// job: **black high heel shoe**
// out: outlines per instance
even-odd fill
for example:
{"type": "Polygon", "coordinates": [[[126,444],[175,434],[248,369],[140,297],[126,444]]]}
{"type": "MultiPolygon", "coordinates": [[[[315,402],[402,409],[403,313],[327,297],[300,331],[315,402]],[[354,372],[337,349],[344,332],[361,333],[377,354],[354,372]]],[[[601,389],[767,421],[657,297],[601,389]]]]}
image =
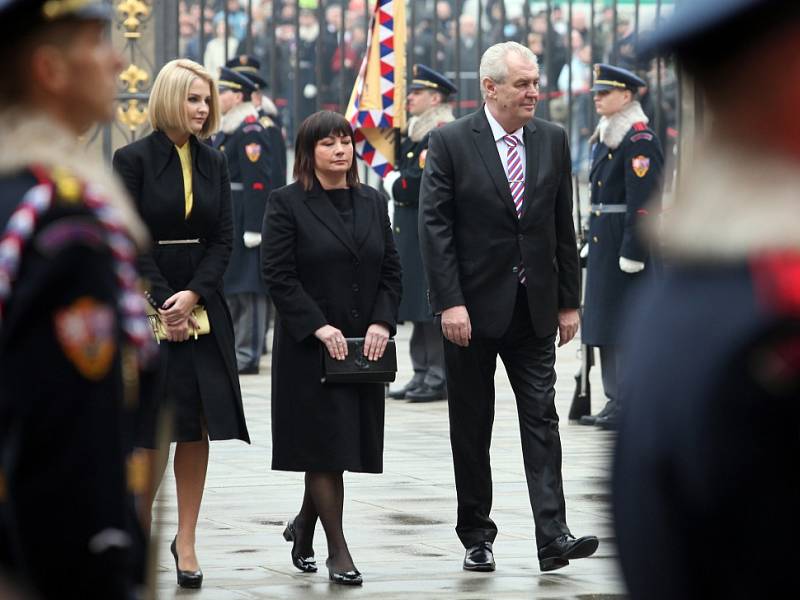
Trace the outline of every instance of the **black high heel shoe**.
{"type": "Polygon", "coordinates": [[[171,543],[170,549],[175,561],[178,585],[183,588],[197,589],[201,588],[203,580],[203,574],[201,570],[195,571],[184,571],[179,568],[178,563],[178,557],[176,547],[176,536],[171,543]]]}
{"type": "Polygon", "coordinates": [[[335,572],[330,569],[329,560],[326,560],[326,567],[328,567],[330,581],[336,584],[354,586],[359,586],[363,584],[363,579],[361,573],[356,569],[340,573],[335,572]]]}
{"type": "Polygon", "coordinates": [[[290,521],[289,520],[283,533],[284,539],[288,542],[293,542],[291,552],[292,562],[297,569],[303,572],[310,573],[314,573],[318,571],[314,556],[304,557],[300,556],[299,551],[296,553],[297,537],[296,528],[294,524],[295,518],[290,521]]]}

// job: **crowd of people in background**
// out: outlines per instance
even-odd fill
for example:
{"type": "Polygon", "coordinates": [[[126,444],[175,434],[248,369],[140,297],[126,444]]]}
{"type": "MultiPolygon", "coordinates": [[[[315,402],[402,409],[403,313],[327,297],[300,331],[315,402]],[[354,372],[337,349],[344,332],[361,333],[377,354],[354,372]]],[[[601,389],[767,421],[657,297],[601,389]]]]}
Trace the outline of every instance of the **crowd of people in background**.
{"type": "MultiPolygon", "coordinates": [[[[673,70],[663,63],[636,61],[634,47],[639,34],[652,27],[652,15],[641,16],[638,23],[632,6],[618,6],[616,13],[610,3],[594,10],[594,28],[588,3],[552,2],[548,13],[545,2],[531,3],[527,25],[521,2],[494,0],[423,0],[408,6],[408,64],[423,63],[438,69],[455,82],[460,91],[454,102],[457,117],[479,108],[481,101],[477,69],[481,52],[497,42],[520,41],[533,51],[542,67],[542,92],[537,115],[564,125],[570,132],[574,173],[587,177],[590,161],[588,141],[597,123],[591,93],[593,63],[608,62],[634,71],[650,84],[642,93],[641,104],[664,143],[666,155],[671,157],[676,139],[677,81],[673,70]]],[[[374,4],[366,0],[334,0],[304,2],[295,0],[187,0],[180,3],[180,55],[199,62],[213,74],[231,57],[248,53],[261,59],[263,75],[269,82],[269,93],[279,108],[289,141],[298,123],[317,109],[344,110],[366,49],[368,22],[374,4]]]]}

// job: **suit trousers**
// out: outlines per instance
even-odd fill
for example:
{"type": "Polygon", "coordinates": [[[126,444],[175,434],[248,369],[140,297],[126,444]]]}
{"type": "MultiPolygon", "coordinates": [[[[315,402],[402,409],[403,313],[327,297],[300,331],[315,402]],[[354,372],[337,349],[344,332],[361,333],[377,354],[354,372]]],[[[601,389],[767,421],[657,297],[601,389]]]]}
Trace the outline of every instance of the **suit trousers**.
{"type": "Polygon", "coordinates": [[[414,372],[413,382],[424,384],[432,388],[440,388],[445,382],[445,372],[443,338],[439,323],[432,321],[414,322],[409,344],[411,361],[414,372]]]}
{"type": "Polygon", "coordinates": [[[263,347],[267,316],[267,296],[255,293],[228,294],[226,297],[234,327],[237,369],[241,370],[250,367],[258,367],[263,347]]]}
{"type": "Polygon", "coordinates": [[[534,333],[527,301],[527,289],[520,284],[511,323],[500,339],[472,339],[468,347],[461,347],[445,340],[450,433],[458,501],[457,535],[466,548],[482,541],[494,541],[498,529],[490,517],[492,502],[492,484],[489,452],[494,414],[495,393],[494,380],[498,353],[505,366],[516,400],[525,470],[530,500],[533,511],[537,546],[541,548],[558,536],[568,533],[561,471],[562,453],[555,404],[555,334],[539,339],[534,333]]]}

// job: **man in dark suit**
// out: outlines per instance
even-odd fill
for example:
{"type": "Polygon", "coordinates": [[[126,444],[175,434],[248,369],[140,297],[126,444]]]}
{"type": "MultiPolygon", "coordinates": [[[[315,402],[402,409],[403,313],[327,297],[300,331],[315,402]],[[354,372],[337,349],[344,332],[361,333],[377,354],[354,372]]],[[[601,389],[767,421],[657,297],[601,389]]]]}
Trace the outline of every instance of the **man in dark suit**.
{"type": "Polygon", "coordinates": [[[503,360],[516,398],[520,421],[524,463],[535,523],[540,568],[545,572],[566,566],[570,559],[590,556],[598,546],[597,537],[573,538],[567,525],[561,473],[561,448],[554,399],[556,330],[561,346],[573,338],[579,326],[579,270],[573,221],[570,153],[565,130],[533,116],[539,94],[539,70],[534,53],[520,44],[508,42],[491,46],[481,58],[480,76],[485,105],[476,112],[432,132],[420,194],[420,240],[433,312],[440,316],[445,345],[451,439],[458,498],[457,534],[466,548],[465,570],[494,571],[492,544],[498,530],[490,517],[492,490],[489,450],[494,409],[494,377],[497,354],[503,360]]]}

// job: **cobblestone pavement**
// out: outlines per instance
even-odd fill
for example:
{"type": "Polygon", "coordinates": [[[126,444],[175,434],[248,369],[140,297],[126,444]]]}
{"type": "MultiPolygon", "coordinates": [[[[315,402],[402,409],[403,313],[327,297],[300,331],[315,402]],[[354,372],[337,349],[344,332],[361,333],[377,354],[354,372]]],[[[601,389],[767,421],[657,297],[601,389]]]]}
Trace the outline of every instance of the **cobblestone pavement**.
{"type": "MultiPolygon", "coordinates": [[[[264,358],[260,375],[242,377],[241,382],[252,445],[229,441],[212,443],[208,480],[198,527],[197,553],[206,579],[201,590],[180,590],[175,583],[174,563],[168,549],[177,522],[174,482],[169,467],[155,508],[159,549],[158,598],[196,596],[212,600],[236,599],[349,597],[356,598],[551,599],[611,600],[624,597],[624,587],[617,567],[609,507],[608,479],[613,434],[566,423],[579,362],[577,340],[558,350],[557,406],[561,419],[564,482],[569,524],[575,536],[593,534],[601,538],[597,555],[548,574],[539,571],[522,461],[515,403],[502,364],[498,360],[496,412],[492,448],[494,503],[492,515],[500,530],[494,546],[497,572],[474,573],[462,571],[463,549],[455,534],[456,501],[449,441],[446,402],[414,404],[387,399],[384,464],[383,475],[346,474],[345,531],[354,559],[365,580],[364,588],[346,588],[329,584],[324,566],[326,550],[323,528],[319,525],[314,543],[320,572],[306,575],[295,570],[289,559],[290,546],[280,537],[287,519],[298,511],[302,495],[302,474],[270,471],[269,357],[264,358]]],[[[410,326],[401,326],[398,336],[399,383],[404,383],[412,374],[407,352],[410,326]]],[[[599,369],[592,370],[595,411],[601,407],[599,369]]]]}

